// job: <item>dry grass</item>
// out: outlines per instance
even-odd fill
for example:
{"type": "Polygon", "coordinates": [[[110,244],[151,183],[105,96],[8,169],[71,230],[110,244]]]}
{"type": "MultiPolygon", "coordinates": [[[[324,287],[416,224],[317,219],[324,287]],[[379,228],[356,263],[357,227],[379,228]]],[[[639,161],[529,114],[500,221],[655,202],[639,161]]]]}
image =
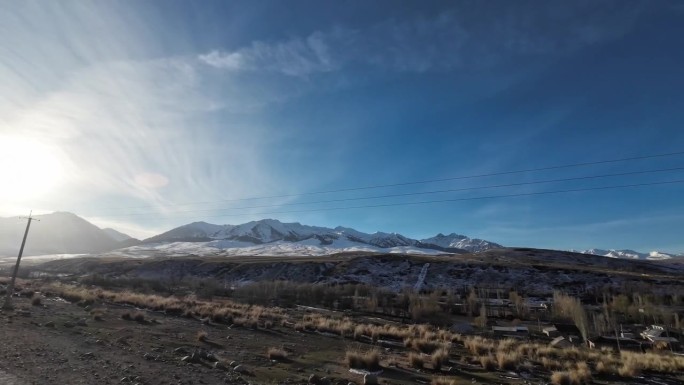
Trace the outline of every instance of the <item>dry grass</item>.
{"type": "Polygon", "coordinates": [[[434,370],[440,370],[443,364],[448,363],[449,357],[449,349],[445,348],[440,348],[433,353],[430,358],[434,370]]]}
{"type": "Polygon", "coordinates": [[[286,351],[282,349],[274,347],[270,347],[267,351],[267,355],[269,359],[274,360],[282,360],[286,359],[288,355],[286,351]]]}
{"type": "Polygon", "coordinates": [[[359,369],[371,371],[376,371],[380,369],[380,353],[376,350],[371,350],[366,352],[356,351],[347,351],[345,356],[345,360],[349,368],[355,369],[359,369]]]}
{"type": "Polygon", "coordinates": [[[441,378],[433,378],[431,382],[431,385],[456,385],[459,383],[455,380],[444,377],[439,377],[441,378]]]}
{"type": "Polygon", "coordinates": [[[197,341],[204,342],[208,340],[208,333],[205,331],[202,330],[197,332],[196,337],[197,341]]]}
{"type": "Polygon", "coordinates": [[[446,343],[425,338],[407,338],[404,342],[405,346],[414,350],[420,352],[427,354],[431,354],[440,349],[448,348],[448,345],[446,343]]]}
{"type": "Polygon", "coordinates": [[[592,378],[590,370],[587,364],[582,361],[565,371],[553,371],[550,378],[552,384],[557,385],[578,385],[591,383],[592,378]]]}
{"type": "Polygon", "coordinates": [[[172,315],[178,315],[195,316],[203,318],[209,318],[218,323],[233,324],[235,318],[239,317],[250,322],[244,322],[248,327],[257,324],[267,325],[267,321],[271,321],[270,325],[285,318],[284,311],[279,308],[268,308],[237,303],[230,301],[213,302],[209,301],[199,301],[195,296],[177,297],[171,296],[165,297],[157,295],[135,293],[128,291],[113,291],[98,289],[90,289],[71,285],[57,284],[51,284],[44,288],[46,292],[63,298],[71,302],[86,303],[90,304],[99,301],[103,301],[129,305],[139,308],[165,312],[172,315]]]}
{"type": "Polygon", "coordinates": [[[495,345],[494,341],[483,338],[479,336],[475,336],[473,337],[466,337],[463,341],[464,345],[472,354],[476,356],[488,354],[492,353],[495,349],[495,345]]]}
{"type": "Polygon", "coordinates": [[[520,361],[520,357],[517,352],[509,351],[498,351],[496,354],[497,365],[499,369],[504,370],[511,370],[516,369],[520,361]]]}

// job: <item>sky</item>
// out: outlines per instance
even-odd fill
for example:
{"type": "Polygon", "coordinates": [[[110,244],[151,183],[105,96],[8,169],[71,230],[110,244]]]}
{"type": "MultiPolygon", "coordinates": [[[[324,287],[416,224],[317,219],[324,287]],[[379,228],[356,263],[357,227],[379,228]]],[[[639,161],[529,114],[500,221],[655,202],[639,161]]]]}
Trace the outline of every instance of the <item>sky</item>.
{"type": "Polygon", "coordinates": [[[684,252],[684,169],[684,4],[677,1],[269,1],[0,1],[0,217],[57,211],[75,212],[102,227],[113,227],[141,239],[195,220],[229,225],[265,218],[321,226],[344,226],[367,232],[397,232],[417,239],[454,232],[507,245],[563,249],[608,248],[684,252]]]}

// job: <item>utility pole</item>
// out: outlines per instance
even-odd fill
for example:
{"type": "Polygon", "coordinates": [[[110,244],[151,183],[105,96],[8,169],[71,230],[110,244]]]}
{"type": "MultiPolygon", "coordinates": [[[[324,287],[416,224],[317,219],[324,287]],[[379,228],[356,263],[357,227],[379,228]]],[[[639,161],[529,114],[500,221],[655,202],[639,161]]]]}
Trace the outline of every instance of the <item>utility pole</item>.
{"type": "Polygon", "coordinates": [[[17,259],[10,282],[7,288],[6,296],[5,301],[2,307],[3,310],[9,310],[13,309],[11,301],[13,295],[16,278],[18,272],[21,259],[27,238],[31,222],[36,219],[31,217],[32,211],[27,219],[27,223],[25,231],[19,252],[17,259]]]}

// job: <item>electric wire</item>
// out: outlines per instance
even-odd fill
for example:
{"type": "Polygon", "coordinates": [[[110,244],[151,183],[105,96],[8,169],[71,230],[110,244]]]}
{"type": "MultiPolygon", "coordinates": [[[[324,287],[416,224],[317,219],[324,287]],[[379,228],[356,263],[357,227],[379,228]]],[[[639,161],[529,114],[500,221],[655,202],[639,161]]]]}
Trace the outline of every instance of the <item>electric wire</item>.
{"type": "MultiPolygon", "coordinates": [[[[168,214],[194,213],[205,212],[216,212],[232,210],[242,210],[262,208],[319,204],[390,198],[412,196],[427,195],[443,193],[468,191],[499,188],[525,186],[530,185],[554,183],[605,178],[612,177],[634,175],[639,175],[684,170],[684,167],[672,167],[674,168],[657,169],[608,174],[553,179],[525,182],[521,182],[493,185],[438,190],[380,195],[363,197],[344,198],[306,202],[298,202],[277,204],[259,205],[237,207],[187,210],[180,210],[174,211],[168,214]]],[[[138,212],[133,213],[110,215],[104,215],[98,217],[123,217],[144,216],[157,214],[157,212],[138,212]]]]}
{"type": "MultiPolygon", "coordinates": [[[[210,218],[252,216],[258,216],[280,214],[333,211],[357,209],[404,206],[467,201],[533,196],[537,196],[578,192],[599,191],[638,187],[670,185],[684,183],[684,179],[676,180],[619,185],[559,190],[535,192],[471,197],[456,198],[435,200],[393,203],[353,206],[335,207],[295,210],[264,212],[253,213],[223,214],[206,216],[210,218]]],[[[171,218],[178,219],[184,217],[173,217],[171,218]]]]}
{"type": "MultiPolygon", "coordinates": [[[[247,197],[227,199],[168,204],[166,206],[173,205],[174,207],[233,202],[242,201],[298,197],[325,194],[358,191],[423,184],[472,179],[496,176],[512,175],[524,173],[546,171],[615,163],[668,157],[684,155],[684,151],[673,152],[604,160],[549,166],[534,168],[480,174],[466,175],[443,178],[374,185],[353,187],[289,194],[247,197]]],[[[160,207],[158,205],[148,205],[144,206],[130,207],[125,208],[119,207],[102,208],[102,210],[115,210],[140,209],[160,207]]]]}

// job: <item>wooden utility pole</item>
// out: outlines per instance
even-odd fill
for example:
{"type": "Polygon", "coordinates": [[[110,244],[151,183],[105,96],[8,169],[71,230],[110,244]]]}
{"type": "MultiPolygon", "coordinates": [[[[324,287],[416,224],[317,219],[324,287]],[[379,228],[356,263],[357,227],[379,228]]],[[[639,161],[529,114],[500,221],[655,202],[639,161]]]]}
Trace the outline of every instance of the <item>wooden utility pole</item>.
{"type": "Polygon", "coordinates": [[[16,278],[18,272],[21,259],[27,238],[31,222],[36,219],[31,216],[32,212],[27,219],[27,224],[15,266],[13,272],[10,282],[7,288],[5,301],[2,307],[3,310],[11,310],[13,307],[11,301],[13,295],[16,278]]]}

